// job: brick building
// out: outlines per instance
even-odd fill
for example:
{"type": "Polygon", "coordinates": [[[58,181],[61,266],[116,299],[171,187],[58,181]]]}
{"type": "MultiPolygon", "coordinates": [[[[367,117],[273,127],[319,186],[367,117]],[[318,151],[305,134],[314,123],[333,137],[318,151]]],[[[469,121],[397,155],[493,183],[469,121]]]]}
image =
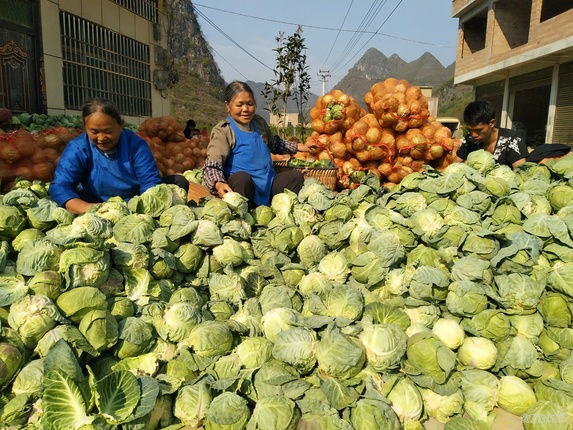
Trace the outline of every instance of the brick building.
{"type": "Polygon", "coordinates": [[[170,103],[165,93],[168,80],[168,69],[165,2],[157,0],[0,0],[0,107],[7,107],[15,113],[77,114],[85,101],[94,96],[103,96],[113,100],[128,122],[139,123],[143,117],[169,115],[170,103]]]}
{"type": "Polygon", "coordinates": [[[452,0],[452,16],[459,19],[458,46],[455,67],[455,84],[468,84],[474,87],[474,99],[489,100],[496,106],[500,126],[520,130],[531,147],[544,143],[564,143],[573,144],[573,2],[562,0],[452,0]]]}

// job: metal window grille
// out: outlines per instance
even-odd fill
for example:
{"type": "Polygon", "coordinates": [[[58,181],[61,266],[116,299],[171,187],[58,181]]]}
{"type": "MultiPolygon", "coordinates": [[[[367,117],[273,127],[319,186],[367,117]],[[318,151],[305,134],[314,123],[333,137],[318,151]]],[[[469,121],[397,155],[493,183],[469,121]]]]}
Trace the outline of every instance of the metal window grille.
{"type": "Polygon", "coordinates": [[[133,116],[151,116],[151,106],[150,50],[148,46],[134,40],[73,15],[62,12],[60,18],[63,58],[64,95],[66,108],[79,110],[85,102],[94,97],[104,97],[113,102],[122,114],[133,116]]]}
{"type": "Polygon", "coordinates": [[[136,14],[139,15],[153,23],[158,23],[158,4],[157,0],[111,0],[114,2],[136,14]]]}

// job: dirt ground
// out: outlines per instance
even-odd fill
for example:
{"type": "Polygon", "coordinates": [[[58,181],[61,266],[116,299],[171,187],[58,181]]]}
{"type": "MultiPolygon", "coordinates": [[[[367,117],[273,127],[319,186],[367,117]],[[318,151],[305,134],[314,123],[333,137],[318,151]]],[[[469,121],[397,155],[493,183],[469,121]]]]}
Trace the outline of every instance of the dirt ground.
{"type": "MultiPolygon", "coordinates": [[[[522,422],[521,417],[511,414],[507,412],[500,408],[495,409],[496,414],[497,414],[492,427],[492,430],[523,430],[524,428],[522,422]]],[[[427,430],[443,430],[445,425],[432,418],[424,423],[424,428],[427,430]]]]}

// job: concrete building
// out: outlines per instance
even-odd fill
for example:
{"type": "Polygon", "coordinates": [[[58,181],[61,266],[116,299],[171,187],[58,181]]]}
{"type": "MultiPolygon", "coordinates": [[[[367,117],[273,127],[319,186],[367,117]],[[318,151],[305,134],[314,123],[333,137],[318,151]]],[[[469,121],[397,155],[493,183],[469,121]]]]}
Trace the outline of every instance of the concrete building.
{"type": "Polygon", "coordinates": [[[169,115],[170,103],[165,92],[168,84],[170,62],[167,55],[166,14],[164,1],[154,0],[0,0],[0,106],[9,108],[15,113],[78,114],[84,102],[95,96],[107,97],[115,103],[128,122],[139,124],[145,117],[169,115]]]}
{"type": "Polygon", "coordinates": [[[530,147],[545,143],[562,143],[573,144],[573,2],[562,0],[452,0],[452,16],[459,19],[458,43],[454,83],[474,86],[474,99],[489,100],[496,106],[499,126],[520,130],[530,147]]]}

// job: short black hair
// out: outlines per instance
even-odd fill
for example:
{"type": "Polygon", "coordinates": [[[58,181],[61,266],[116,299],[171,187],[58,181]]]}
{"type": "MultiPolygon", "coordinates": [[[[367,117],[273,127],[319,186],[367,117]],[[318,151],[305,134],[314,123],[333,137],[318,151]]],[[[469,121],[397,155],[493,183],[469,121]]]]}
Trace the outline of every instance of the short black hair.
{"type": "Polygon", "coordinates": [[[224,97],[226,103],[231,103],[235,96],[240,93],[244,91],[248,92],[253,98],[256,101],[253,91],[247,83],[239,81],[234,81],[227,85],[225,92],[225,99],[224,97]]]}
{"type": "Polygon", "coordinates": [[[465,124],[472,125],[481,124],[479,123],[488,124],[491,120],[496,118],[496,112],[494,107],[492,103],[488,101],[484,101],[478,100],[479,101],[474,101],[468,104],[464,110],[463,116],[465,124]]]}

